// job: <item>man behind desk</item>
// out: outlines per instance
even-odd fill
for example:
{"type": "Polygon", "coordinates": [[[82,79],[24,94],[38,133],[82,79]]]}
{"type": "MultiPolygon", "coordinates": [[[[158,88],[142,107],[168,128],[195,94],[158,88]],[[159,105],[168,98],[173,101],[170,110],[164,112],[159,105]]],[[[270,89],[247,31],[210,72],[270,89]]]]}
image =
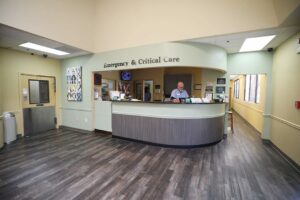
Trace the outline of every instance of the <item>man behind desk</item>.
{"type": "Polygon", "coordinates": [[[179,103],[180,101],[180,99],[184,99],[189,97],[189,96],[186,90],[184,90],[184,83],[181,81],[180,80],[177,84],[177,89],[174,89],[171,94],[171,98],[174,103],[179,103]]]}

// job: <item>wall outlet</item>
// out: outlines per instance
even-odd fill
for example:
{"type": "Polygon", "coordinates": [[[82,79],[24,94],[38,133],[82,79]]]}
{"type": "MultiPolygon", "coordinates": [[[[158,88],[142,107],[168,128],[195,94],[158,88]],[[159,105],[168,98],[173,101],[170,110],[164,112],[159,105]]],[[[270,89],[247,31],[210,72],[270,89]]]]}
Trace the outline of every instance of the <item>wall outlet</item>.
{"type": "Polygon", "coordinates": [[[84,119],[85,124],[86,123],[88,122],[88,118],[86,116],[84,119]]]}

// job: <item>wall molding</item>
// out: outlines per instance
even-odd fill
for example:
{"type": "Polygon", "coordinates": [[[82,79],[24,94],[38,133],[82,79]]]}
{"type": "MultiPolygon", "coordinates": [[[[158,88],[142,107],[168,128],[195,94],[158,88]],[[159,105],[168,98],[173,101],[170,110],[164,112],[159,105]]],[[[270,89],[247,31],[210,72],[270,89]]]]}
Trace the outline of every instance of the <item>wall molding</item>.
{"type": "Polygon", "coordinates": [[[300,130],[300,125],[294,123],[279,117],[271,114],[263,114],[264,117],[273,119],[277,121],[287,125],[296,129],[300,130]]]}
{"type": "Polygon", "coordinates": [[[60,125],[58,129],[61,130],[67,130],[77,132],[88,134],[94,133],[94,131],[92,131],[81,129],[71,127],[62,125],[60,125]]]}
{"type": "Polygon", "coordinates": [[[73,108],[63,107],[59,107],[59,109],[64,110],[72,110],[86,112],[91,112],[94,110],[88,109],[83,109],[73,108]]]}
{"type": "Polygon", "coordinates": [[[254,108],[244,103],[237,101],[233,101],[233,103],[236,103],[243,106],[255,111],[260,113],[263,114],[263,111],[256,108],[254,108]]]}
{"type": "Polygon", "coordinates": [[[215,118],[225,116],[225,113],[221,113],[213,115],[205,115],[198,117],[181,116],[179,117],[172,115],[159,115],[161,116],[156,115],[146,114],[133,113],[119,112],[115,111],[111,113],[113,114],[126,115],[134,116],[147,117],[155,118],[172,119],[202,119],[215,118]]]}

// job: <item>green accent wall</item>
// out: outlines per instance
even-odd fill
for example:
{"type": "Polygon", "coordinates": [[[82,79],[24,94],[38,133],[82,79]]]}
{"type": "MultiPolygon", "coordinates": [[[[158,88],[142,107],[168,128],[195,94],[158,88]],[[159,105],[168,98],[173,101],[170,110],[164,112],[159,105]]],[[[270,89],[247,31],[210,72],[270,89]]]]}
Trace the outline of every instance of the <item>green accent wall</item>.
{"type": "Polygon", "coordinates": [[[267,79],[266,88],[266,96],[263,117],[264,119],[262,135],[261,137],[265,139],[270,139],[270,120],[267,116],[271,113],[272,95],[272,73],[273,57],[273,53],[268,52],[264,51],[258,51],[260,52],[237,53],[228,55],[228,75],[254,74],[265,74],[267,79]]]}
{"type": "Polygon", "coordinates": [[[61,103],[62,102],[61,112],[62,114],[62,125],[87,130],[94,130],[94,115],[92,86],[92,72],[97,71],[103,71],[129,69],[138,69],[160,67],[172,67],[176,66],[191,67],[197,67],[216,70],[224,74],[227,69],[227,54],[225,50],[217,46],[205,44],[183,43],[177,43],[165,43],[118,50],[104,53],[100,53],[63,60],[61,69],[62,79],[61,87],[62,95],[61,103]],[[83,85],[82,89],[83,93],[83,102],[68,102],[66,96],[67,92],[66,79],[66,69],[69,67],[74,67],[76,66],[82,66],[83,79],[82,81],[83,85]],[[104,68],[104,63],[110,63],[129,62],[132,60],[151,58],[156,58],[160,56],[161,58],[168,57],[180,58],[180,61],[175,63],[145,64],[135,65],[129,65],[125,67],[111,68],[104,68]]]}

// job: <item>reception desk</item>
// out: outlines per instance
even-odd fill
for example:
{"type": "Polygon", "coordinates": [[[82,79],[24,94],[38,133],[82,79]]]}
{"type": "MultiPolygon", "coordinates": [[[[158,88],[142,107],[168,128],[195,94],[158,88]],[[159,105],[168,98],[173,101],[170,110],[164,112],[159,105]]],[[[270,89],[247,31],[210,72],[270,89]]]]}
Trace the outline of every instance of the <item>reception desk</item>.
{"type": "Polygon", "coordinates": [[[225,103],[219,103],[180,104],[156,102],[124,102],[112,101],[112,133],[113,137],[126,139],[164,146],[177,147],[197,147],[217,143],[223,139],[224,129],[225,103]]]}

